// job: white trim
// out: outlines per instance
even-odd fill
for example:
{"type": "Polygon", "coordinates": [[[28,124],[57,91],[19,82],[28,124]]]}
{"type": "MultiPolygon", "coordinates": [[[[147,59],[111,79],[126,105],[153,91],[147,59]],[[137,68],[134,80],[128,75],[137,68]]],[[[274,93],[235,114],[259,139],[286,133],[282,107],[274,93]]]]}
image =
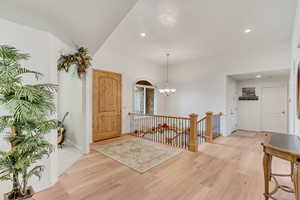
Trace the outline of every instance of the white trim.
{"type": "Polygon", "coordinates": [[[91,67],[87,70],[86,77],[86,106],[86,117],[85,115],[86,121],[86,125],[85,129],[86,134],[88,137],[88,145],[90,149],[90,144],[94,143],[93,142],[92,137],[92,121],[93,117],[92,116],[92,97],[93,89],[92,91],[93,79],[93,67],[91,67]]]}
{"type": "MultiPolygon", "coordinates": [[[[69,145],[73,147],[79,152],[82,154],[85,154],[82,152],[82,148],[81,150],[80,147],[72,142],[72,140],[66,137],[65,140],[65,142],[64,143],[69,145]]],[[[64,146],[61,147],[64,148],[64,146]]],[[[60,148],[59,146],[58,148],[60,148]]]]}
{"type": "Polygon", "coordinates": [[[147,88],[151,88],[155,89],[157,88],[153,86],[149,86],[145,85],[135,84],[135,86],[140,87],[147,88]]]}
{"type": "MultiPolygon", "coordinates": [[[[133,86],[133,95],[132,93],[133,98],[132,102],[133,104],[132,109],[133,107],[133,112],[135,112],[135,109],[136,105],[135,107],[136,102],[135,93],[135,89],[136,87],[141,88],[143,88],[144,90],[144,113],[141,114],[146,114],[146,98],[147,94],[146,96],[147,91],[146,89],[149,88],[154,90],[154,94],[153,99],[154,97],[154,102],[153,111],[155,115],[157,112],[157,87],[156,87],[152,85],[153,86],[149,86],[137,84],[135,83],[139,81],[135,81],[134,85],[133,86]]],[[[147,81],[152,84],[151,82],[146,79],[140,79],[143,80],[147,81]]]]}

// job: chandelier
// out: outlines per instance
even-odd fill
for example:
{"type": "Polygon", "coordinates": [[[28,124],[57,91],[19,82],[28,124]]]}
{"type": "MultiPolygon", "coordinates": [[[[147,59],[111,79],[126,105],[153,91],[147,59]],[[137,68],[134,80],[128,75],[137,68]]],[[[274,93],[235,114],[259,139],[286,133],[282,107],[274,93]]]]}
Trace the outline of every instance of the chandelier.
{"type": "Polygon", "coordinates": [[[169,87],[168,81],[169,65],[169,58],[170,54],[168,52],[166,55],[167,59],[166,70],[166,80],[165,87],[161,89],[159,89],[159,92],[167,96],[170,96],[171,94],[176,92],[176,89],[169,87]]]}

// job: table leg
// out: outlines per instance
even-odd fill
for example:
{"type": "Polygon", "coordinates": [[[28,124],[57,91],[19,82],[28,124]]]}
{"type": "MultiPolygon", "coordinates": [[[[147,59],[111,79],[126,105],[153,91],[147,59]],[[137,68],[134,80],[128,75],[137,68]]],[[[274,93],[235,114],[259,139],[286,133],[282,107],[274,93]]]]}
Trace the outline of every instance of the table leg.
{"type": "Polygon", "coordinates": [[[293,177],[295,190],[296,200],[300,200],[300,183],[299,185],[300,177],[300,163],[296,163],[294,169],[293,177]]]}
{"type": "Polygon", "coordinates": [[[265,153],[264,155],[263,162],[264,174],[265,190],[264,197],[265,195],[265,200],[268,200],[269,198],[269,184],[271,176],[271,156],[269,154],[265,153]]]}

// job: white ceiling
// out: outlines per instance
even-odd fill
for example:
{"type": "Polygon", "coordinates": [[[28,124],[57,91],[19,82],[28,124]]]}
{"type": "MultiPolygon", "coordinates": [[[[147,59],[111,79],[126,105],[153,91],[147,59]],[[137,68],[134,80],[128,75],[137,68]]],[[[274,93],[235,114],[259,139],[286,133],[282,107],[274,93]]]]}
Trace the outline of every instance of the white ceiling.
{"type": "Polygon", "coordinates": [[[235,80],[240,81],[249,80],[258,79],[256,76],[258,75],[262,76],[259,79],[263,79],[278,78],[282,78],[287,80],[289,79],[290,71],[288,70],[278,70],[274,71],[266,71],[251,73],[240,74],[230,75],[229,77],[233,78],[235,80]]]}
{"type": "Polygon", "coordinates": [[[273,43],[285,41],[290,42],[296,6],[296,0],[187,0],[139,0],[136,6],[130,12],[112,36],[110,43],[114,51],[126,52],[155,62],[159,60],[162,64],[166,50],[171,52],[171,63],[207,56],[214,56],[237,52],[246,51],[247,49],[256,48],[273,43]],[[254,30],[248,34],[244,34],[245,28],[250,28],[254,30]],[[138,35],[142,32],[147,33],[147,37],[143,38],[138,35]]]}
{"type": "Polygon", "coordinates": [[[164,54],[171,51],[171,63],[207,56],[214,56],[244,51],[250,48],[256,48],[281,41],[290,41],[297,0],[187,0],[139,0],[135,7],[133,8],[137,0],[28,0],[0,0],[0,17],[48,31],[70,44],[87,46],[93,54],[100,47],[111,33],[118,27],[111,37],[108,44],[112,50],[124,54],[128,54],[161,63],[165,59],[164,54]],[[245,28],[254,29],[250,34],[243,34],[245,28]],[[140,32],[145,32],[148,37],[140,38],[140,32]]]}
{"type": "Polygon", "coordinates": [[[95,53],[126,15],[135,4],[136,4],[137,0],[20,0],[0,0],[0,17],[22,24],[37,28],[38,29],[51,32],[63,41],[74,46],[83,46],[88,47],[91,53],[95,53]]]}

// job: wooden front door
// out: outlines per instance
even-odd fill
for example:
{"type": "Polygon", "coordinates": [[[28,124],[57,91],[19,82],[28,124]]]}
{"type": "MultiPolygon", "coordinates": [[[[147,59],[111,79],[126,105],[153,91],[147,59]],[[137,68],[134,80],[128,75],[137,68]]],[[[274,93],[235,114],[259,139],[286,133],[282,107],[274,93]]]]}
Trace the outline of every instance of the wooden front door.
{"type": "Polygon", "coordinates": [[[99,70],[93,70],[93,140],[94,142],[98,141],[116,137],[121,136],[121,74],[99,70]]]}

